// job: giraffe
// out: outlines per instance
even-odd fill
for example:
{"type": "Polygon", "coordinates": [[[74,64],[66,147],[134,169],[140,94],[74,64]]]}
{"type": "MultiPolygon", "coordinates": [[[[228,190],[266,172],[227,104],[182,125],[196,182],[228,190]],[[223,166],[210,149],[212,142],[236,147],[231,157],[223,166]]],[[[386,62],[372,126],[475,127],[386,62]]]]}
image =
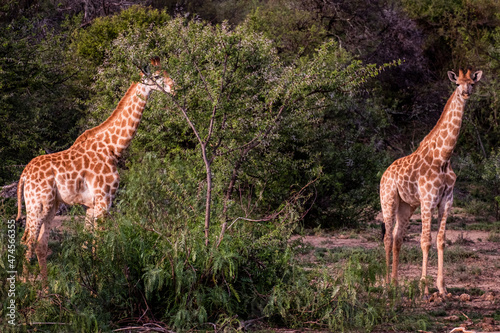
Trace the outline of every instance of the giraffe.
{"type": "MultiPolygon", "coordinates": [[[[79,204],[86,206],[86,227],[95,227],[96,220],[104,216],[109,210],[119,184],[119,175],[117,169],[117,161],[129,145],[137,130],[148,98],[153,90],[158,90],[173,93],[173,82],[166,72],[160,70],[150,75],[141,73],[141,81],[133,82],[110,116],[101,124],[86,131],[78,137],[71,147],[63,151],[39,156],[30,161],[21,174],[17,191],[18,205],[17,221],[21,218],[21,204],[23,189],[26,209],[26,227],[21,243],[27,246],[26,256],[29,261],[33,255],[33,247],[37,256],[43,283],[47,282],[47,263],[48,239],[53,219],[60,204],[65,203],[70,205],[79,204]]],[[[160,66],[159,58],[153,58],[150,62],[155,66],[160,66]]]]}
{"type": "Polygon", "coordinates": [[[470,70],[465,73],[460,69],[458,77],[454,72],[448,72],[448,78],[458,86],[449,99],[438,122],[428,135],[423,139],[416,151],[393,162],[383,174],[380,185],[380,197],[385,229],[384,241],[387,268],[385,282],[389,284],[389,271],[390,255],[392,250],[392,282],[397,285],[398,264],[400,251],[405,231],[408,225],[409,220],[416,208],[420,205],[422,220],[421,245],[423,255],[421,283],[424,288],[424,296],[429,294],[428,286],[424,283],[427,275],[428,254],[431,246],[431,225],[432,213],[437,206],[439,227],[436,239],[438,258],[438,268],[436,284],[441,295],[446,295],[446,291],[443,274],[443,255],[445,243],[445,232],[446,220],[452,206],[453,192],[456,176],[450,165],[450,159],[459,135],[465,105],[472,92],[473,85],[481,79],[483,71],[478,71],[472,74],[470,70]]]}

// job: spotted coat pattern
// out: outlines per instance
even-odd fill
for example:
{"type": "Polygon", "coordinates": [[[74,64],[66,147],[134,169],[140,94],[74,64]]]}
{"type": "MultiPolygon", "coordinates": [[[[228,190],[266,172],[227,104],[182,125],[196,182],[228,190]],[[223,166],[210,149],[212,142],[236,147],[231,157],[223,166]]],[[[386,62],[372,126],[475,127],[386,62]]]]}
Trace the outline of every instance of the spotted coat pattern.
{"type": "MultiPolygon", "coordinates": [[[[18,221],[21,216],[21,203],[23,191],[26,209],[26,226],[22,241],[27,247],[26,255],[29,260],[33,255],[34,248],[37,256],[43,281],[47,280],[47,263],[48,239],[52,221],[61,203],[86,205],[87,209],[86,214],[86,227],[94,227],[96,219],[102,217],[110,208],[119,184],[119,175],[117,169],[117,160],[129,145],[135,134],[148,98],[152,90],[162,90],[170,93],[173,88],[173,82],[166,73],[158,72],[151,76],[142,76],[141,82],[132,84],[109,118],[98,126],[84,132],[69,149],[51,154],[36,157],[27,165],[21,175],[18,187],[18,221]]],[[[153,59],[153,65],[159,66],[159,60],[153,59]]]]}
{"type": "Polygon", "coordinates": [[[449,99],[437,124],[423,140],[416,151],[409,155],[395,161],[383,174],[380,186],[380,198],[385,227],[384,246],[385,246],[387,270],[386,277],[386,283],[390,283],[390,256],[392,250],[392,270],[391,279],[393,283],[397,284],[399,254],[403,240],[410,218],[417,207],[421,207],[422,228],[421,239],[421,247],[423,254],[422,271],[421,280],[424,287],[424,293],[428,295],[428,286],[424,283],[427,276],[428,253],[431,246],[431,225],[432,213],[437,207],[439,226],[436,242],[438,254],[438,269],[436,283],[440,294],[446,294],[443,272],[443,255],[445,243],[445,234],[446,220],[452,206],[453,198],[453,192],[456,176],[451,167],[450,160],[459,135],[466,100],[470,97],[473,85],[481,79],[482,72],[478,71],[473,74],[468,70],[466,74],[460,69],[458,78],[454,72],[448,72],[449,79],[458,86],[449,99]]]}

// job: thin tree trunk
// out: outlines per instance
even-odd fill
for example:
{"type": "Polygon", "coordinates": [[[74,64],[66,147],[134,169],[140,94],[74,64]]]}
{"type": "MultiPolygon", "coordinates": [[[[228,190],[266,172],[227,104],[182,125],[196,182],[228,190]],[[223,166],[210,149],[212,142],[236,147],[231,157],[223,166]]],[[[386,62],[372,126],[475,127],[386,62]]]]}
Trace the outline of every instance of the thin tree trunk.
{"type": "Polygon", "coordinates": [[[209,244],[209,234],[210,224],[211,202],[212,181],[211,164],[207,157],[206,150],[206,144],[201,144],[203,160],[205,164],[206,170],[207,189],[206,194],[205,218],[205,227],[204,231],[205,235],[205,245],[208,246],[209,244]]]}
{"type": "Polygon", "coordinates": [[[226,230],[228,221],[227,216],[228,202],[231,197],[237,177],[239,170],[241,166],[241,162],[243,155],[242,155],[240,159],[236,162],[234,169],[233,167],[233,172],[224,200],[223,215],[224,221],[221,227],[221,230],[219,238],[217,244],[217,248],[221,243],[223,238],[226,230]]]}

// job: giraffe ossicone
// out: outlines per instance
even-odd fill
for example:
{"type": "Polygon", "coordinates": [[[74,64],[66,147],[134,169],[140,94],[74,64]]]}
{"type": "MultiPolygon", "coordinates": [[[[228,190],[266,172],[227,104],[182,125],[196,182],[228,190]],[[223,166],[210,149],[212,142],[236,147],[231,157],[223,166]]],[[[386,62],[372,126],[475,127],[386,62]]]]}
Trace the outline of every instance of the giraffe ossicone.
{"type": "MultiPolygon", "coordinates": [[[[17,188],[18,208],[17,221],[21,218],[22,209],[21,204],[23,190],[26,209],[26,227],[21,242],[27,246],[26,258],[31,259],[34,248],[39,263],[42,280],[46,283],[47,277],[47,261],[48,239],[53,219],[60,204],[65,203],[70,205],[79,204],[86,206],[86,225],[93,227],[97,219],[105,215],[110,208],[119,184],[119,176],[117,168],[118,159],[129,145],[137,130],[148,98],[153,90],[173,93],[174,82],[165,71],[158,70],[153,73],[141,73],[141,82],[133,82],[110,116],[101,124],[81,134],[69,149],[63,151],[37,157],[30,161],[23,171],[17,188]]],[[[150,63],[156,67],[160,66],[159,58],[153,58],[150,63]]]]}
{"type": "Polygon", "coordinates": [[[391,279],[393,283],[397,285],[399,255],[404,235],[410,218],[417,207],[421,207],[422,222],[421,245],[423,256],[421,281],[424,285],[424,295],[429,293],[428,287],[425,281],[427,275],[428,255],[431,244],[431,221],[433,212],[437,207],[439,228],[436,239],[438,258],[438,269],[436,283],[440,294],[446,294],[444,279],[444,253],[446,220],[451,209],[453,200],[453,192],[456,176],[451,167],[450,160],[459,135],[466,101],[472,93],[473,85],[481,79],[482,71],[473,72],[460,70],[458,76],[453,72],[448,72],[448,78],[458,86],[449,99],[436,125],[422,141],[416,151],[409,155],[396,160],[383,174],[380,185],[380,198],[385,228],[384,243],[386,255],[386,284],[390,283],[390,256],[392,251],[392,268],[391,279]]]}

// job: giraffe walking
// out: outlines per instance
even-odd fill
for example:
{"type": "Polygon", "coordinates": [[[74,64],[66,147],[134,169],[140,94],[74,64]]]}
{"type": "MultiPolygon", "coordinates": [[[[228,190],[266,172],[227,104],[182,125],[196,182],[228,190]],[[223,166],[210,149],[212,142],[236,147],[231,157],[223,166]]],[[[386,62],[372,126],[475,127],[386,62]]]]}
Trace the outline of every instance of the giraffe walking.
{"type": "MultiPolygon", "coordinates": [[[[409,155],[395,161],[383,174],[380,186],[380,198],[386,232],[384,238],[387,271],[385,284],[389,283],[389,270],[390,256],[392,250],[392,283],[397,284],[399,254],[403,240],[410,218],[417,207],[421,207],[422,224],[421,245],[423,256],[421,280],[423,284],[427,274],[428,255],[431,244],[431,225],[432,213],[437,206],[438,214],[439,228],[436,241],[437,245],[438,259],[437,286],[440,294],[445,295],[446,291],[443,273],[443,253],[445,245],[445,234],[446,220],[452,206],[453,192],[456,176],[450,165],[450,159],[459,135],[465,105],[472,92],[473,85],[481,79],[482,72],[478,71],[472,74],[469,69],[465,74],[461,69],[458,76],[452,72],[448,72],[449,79],[458,85],[456,89],[449,99],[438,122],[432,130],[423,140],[416,151],[409,155]]],[[[428,287],[425,283],[424,294],[429,294],[428,287]]]]}
{"type": "MultiPolygon", "coordinates": [[[[111,115],[101,124],[94,128],[88,130],[78,137],[72,146],[67,150],[37,157],[30,161],[21,175],[17,191],[18,203],[17,221],[21,218],[21,204],[23,189],[26,209],[26,228],[21,242],[27,246],[26,256],[28,260],[32,257],[34,248],[38,259],[42,281],[46,284],[47,276],[47,263],[48,239],[53,220],[60,203],[86,205],[86,227],[93,227],[97,218],[102,217],[109,209],[119,184],[119,175],[117,169],[117,160],[129,145],[137,130],[148,98],[153,90],[173,92],[173,82],[166,72],[158,71],[145,77],[141,72],[141,81],[132,84],[111,115]]],[[[160,65],[158,57],[150,61],[155,67],[160,65]]]]}

